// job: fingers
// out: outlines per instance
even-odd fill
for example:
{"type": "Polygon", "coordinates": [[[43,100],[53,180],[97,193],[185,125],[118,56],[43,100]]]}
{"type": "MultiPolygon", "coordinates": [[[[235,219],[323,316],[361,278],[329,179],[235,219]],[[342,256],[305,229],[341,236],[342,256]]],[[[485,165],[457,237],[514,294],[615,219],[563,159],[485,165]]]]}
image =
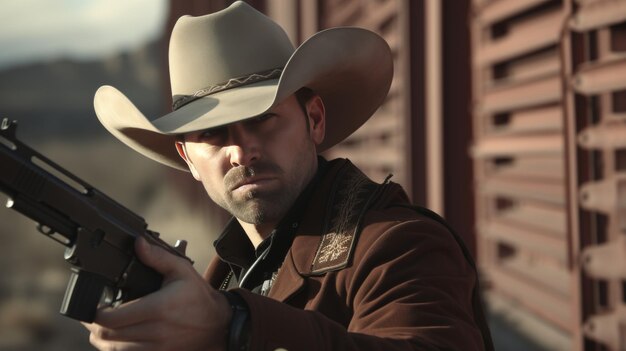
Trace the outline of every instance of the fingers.
{"type": "Polygon", "coordinates": [[[232,313],[223,295],[212,289],[186,260],[150,243],[142,238],[137,238],[135,247],[138,258],[146,265],[163,274],[164,280],[161,289],[138,299],[124,303],[114,308],[105,308],[98,310],[93,324],[84,324],[91,333],[90,339],[93,345],[103,350],[136,350],[185,349],[181,347],[171,347],[173,342],[188,346],[192,349],[207,349],[210,344],[223,339],[224,332],[227,328],[227,317],[232,313]]]}
{"type": "MultiPolygon", "coordinates": [[[[98,311],[94,323],[90,324],[82,323],[90,332],[90,341],[93,345],[102,350],[160,350],[207,349],[210,345],[223,342],[225,333],[228,327],[228,314],[232,313],[223,295],[219,293],[211,294],[212,301],[202,301],[195,299],[182,297],[178,299],[174,298],[169,294],[160,291],[114,308],[106,308],[98,311]],[[178,305],[167,304],[166,301],[180,301],[178,305]],[[225,305],[222,312],[218,303],[225,305]],[[206,308],[214,303],[214,308],[206,308]],[[216,299],[219,295],[224,301],[216,299]],[[157,298],[163,294],[163,299],[157,298]]],[[[187,292],[189,287],[181,285],[175,288],[187,292]]]]}
{"type": "Polygon", "coordinates": [[[128,351],[151,350],[152,343],[146,343],[130,340],[115,339],[114,337],[120,335],[115,331],[96,324],[90,324],[82,322],[81,323],[90,333],[89,341],[92,345],[99,350],[123,350],[128,351]]]}
{"type": "Polygon", "coordinates": [[[140,260],[146,265],[154,269],[163,275],[166,280],[176,279],[182,276],[192,268],[188,261],[180,257],[178,257],[155,245],[150,244],[144,237],[138,237],[135,241],[135,251],[140,260]]]}
{"type": "MultiPolygon", "coordinates": [[[[169,337],[172,328],[170,328],[159,319],[150,319],[139,321],[128,318],[129,316],[133,317],[132,309],[123,309],[119,310],[108,308],[99,311],[96,320],[92,324],[82,323],[90,333],[89,341],[95,347],[100,350],[148,351],[176,349],[167,346],[174,338],[169,337]]],[[[147,318],[146,314],[142,316],[141,320],[147,318]]]]}
{"type": "Polygon", "coordinates": [[[158,331],[158,323],[148,323],[136,324],[114,329],[105,327],[98,324],[90,324],[82,323],[91,333],[90,340],[105,341],[109,341],[132,343],[144,343],[148,342],[153,343],[159,343],[159,336],[166,334],[162,331],[158,331]]]}
{"type": "Polygon", "coordinates": [[[106,327],[113,328],[117,328],[139,323],[149,320],[159,318],[159,314],[166,302],[162,302],[160,295],[154,294],[149,294],[139,299],[130,301],[122,304],[116,307],[110,307],[99,309],[96,315],[95,322],[106,327]]]}
{"type": "MultiPolygon", "coordinates": [[[[162,314],[178,301],[185,298],[185,293],[193,292],[193,286],[189,287],[190,282],[200,281],[201,287],[206,289],[206,284],[187,260],[174,255],[159,247],[151,244],[144,237],[138,237],[135,242],[135,248],[138,258],[146,265],[154,269],[163,275],[163,284],[159,293],[148,294],[139,299],[124,303],[114,308],[105,308],[98,310],[95,322],[106,327],[114,328],[126,326],[149,320],[164,318],[162,314]]],[[[166,312],[171,314],[172,310],[166,312]]]]}
{"type": "Polygon", "coordinates": [[[144,344],[132,342],[112,342],[104,340],[96,339],[90,336],[90,342],[96,349],[101,350],[134,351],[154,351],[157,349],[152,346],[144,344]]]}

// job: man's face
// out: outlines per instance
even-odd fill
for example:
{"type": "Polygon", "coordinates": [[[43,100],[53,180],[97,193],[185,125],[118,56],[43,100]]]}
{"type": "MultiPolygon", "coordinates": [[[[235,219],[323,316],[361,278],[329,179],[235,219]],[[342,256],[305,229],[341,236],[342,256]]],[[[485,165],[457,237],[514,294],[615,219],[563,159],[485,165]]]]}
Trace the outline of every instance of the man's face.
{"type": "Polygon", "coordinates": [[[317,168],[317,159],[316,146],[320,144],[324,135],[324,109],[320,97],[314,97],[306,103],[310,128],[307,128],[304,112],[293,95],[280,103],[265,114],[252,119],[216,128],[185,135],[184,149],[181,144],[177,144],[179,152],[186,160],[194,177],[202,182],[209,196],[219,205],[227,210],[241,221],[253,224],[276,224],[286,213],[297,197],[313,176],[317,168]]]}

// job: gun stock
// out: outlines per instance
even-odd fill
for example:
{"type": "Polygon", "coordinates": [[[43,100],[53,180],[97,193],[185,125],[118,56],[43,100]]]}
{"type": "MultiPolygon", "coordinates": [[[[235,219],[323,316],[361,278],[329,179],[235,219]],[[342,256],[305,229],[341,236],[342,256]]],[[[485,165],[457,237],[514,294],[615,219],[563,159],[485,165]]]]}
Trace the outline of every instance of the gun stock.
{"type": "Polygon", "coordinates": [[[145,220],[68,171],[51,161],[16,138],[17,122],[4,119],[0,126],[0,191],[9,196],[7,206],[37,222],[39,232],[66,246],[64,258],[71,266],[71,274],[61,309],[62,314],[81,321],[92,322],[99,303],[112,304],[133,300],[160,289],[163,276],[139,261],[134,252],[134,240],[140,236],[174,254],[193,262],[183,252],[158,238],[158,233],[149,230],[145,220]]]}

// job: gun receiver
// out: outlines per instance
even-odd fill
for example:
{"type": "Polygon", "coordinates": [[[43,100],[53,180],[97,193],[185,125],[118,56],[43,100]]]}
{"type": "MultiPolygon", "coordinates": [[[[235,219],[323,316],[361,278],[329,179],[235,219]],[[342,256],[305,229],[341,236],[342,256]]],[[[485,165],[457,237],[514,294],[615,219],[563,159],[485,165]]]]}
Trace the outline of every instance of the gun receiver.
{"type": "Polygon", "coordinates": [[[74,175],[43,156],[20,141],[16,137],[17,122],[3,119],[0,128],[0,191],[9,196],[7,206],[36,221],[40,232],[66,246],[64,257],[71,266],[71,274],[61,309],[61,314],[80,321],[93,322],[99,303],[112,304],[133,300],[155,291],[161,287],[162,275],[145,265],[135,256],[134,240],[140,236],[174,254],[192,262],[184,253],[185,243],[174,248],[158,238],[158,233],[148,230],[145,220],[74,175]]]}

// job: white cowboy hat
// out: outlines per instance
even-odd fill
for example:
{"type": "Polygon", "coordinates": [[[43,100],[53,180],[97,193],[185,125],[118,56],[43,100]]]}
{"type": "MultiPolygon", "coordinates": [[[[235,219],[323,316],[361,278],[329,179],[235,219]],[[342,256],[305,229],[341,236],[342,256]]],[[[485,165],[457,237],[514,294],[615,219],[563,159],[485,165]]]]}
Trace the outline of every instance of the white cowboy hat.
{"type": "Polygon", "coordinates": [[[303,87],[308,87],[321,96],[326,108],[326,137],[317,152],[323,151],[343,140],[364,123],[382,103],[388,93],[393,73],[392,56],[388,45],[379,35],[364,29],[347,27],[324,30],[314,35],[295,50],[282,28],[270,19],[243,2],[239,1],[221,11],[200,17],[184,16],[178,20],[172,32],[169,51],[170,77],[175,111],[154,120],[147,119],[124,94],[110,86],[102,86],[95,94],[94,105],[97,116],[106,129],[127,145],[144,155],[171,167],[188,171],[186,164],[179,156],[174,145],[178,135],[237,122],[263,114],[276,104],[303,87]]]}

